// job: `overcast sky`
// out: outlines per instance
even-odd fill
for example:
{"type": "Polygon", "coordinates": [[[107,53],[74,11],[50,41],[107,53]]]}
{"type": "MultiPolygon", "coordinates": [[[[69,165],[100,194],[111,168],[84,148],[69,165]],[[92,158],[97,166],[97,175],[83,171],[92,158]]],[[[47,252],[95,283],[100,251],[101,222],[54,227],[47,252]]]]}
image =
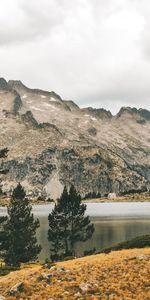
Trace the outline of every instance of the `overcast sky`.
{"type": "Polygon", "coordinates": [[[53,90],[57,93],[64,99],[72,99],[81,106],[103,107],[109,109],[113,112],[118,111],[121,106],[133,106],[146,108],[150,109],[150,0],[0,0],[0,76],[9,79],[19,79],[30,87],[36,87],[48,90],[53,90]]]}

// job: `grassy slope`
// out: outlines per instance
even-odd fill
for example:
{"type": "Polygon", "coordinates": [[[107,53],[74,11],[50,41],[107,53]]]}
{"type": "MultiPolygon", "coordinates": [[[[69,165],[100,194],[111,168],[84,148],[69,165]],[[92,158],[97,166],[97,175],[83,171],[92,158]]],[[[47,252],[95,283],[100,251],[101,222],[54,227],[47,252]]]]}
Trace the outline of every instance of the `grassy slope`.
{"type": "Polygon", "coordinates": [[[150,247],[150,235],[144,235],[142,236],[136,237],[130,240],[125,241],[117,244],[111,247],[103,249],[101,252],[108,253],[111,251],[113,251],[127,249],[139,248],[150,247]]]}
{"type": "Polygon", "coordinates": [[[49,270],[37,265],[33,268],[25,269],[11,273],[6,276],[0,278],[0,294],[10,300],[17,299],[16,297],[8,296],[8,292],[13,285],[21,281],[24,281],[25,291],[18,295],[18,299],[33,299],[47,300],[51,298],[54,299],[61,299],[70,300],[74,299],[113,300],[111,299],[120,300],[134,299],[139,300],[150,300],[150,284],[149,280],[150,262],[150,248],[143,249],[124,250],[110,253],[111,254],[100,254],[64,262],[58,263],[56,266],[56,270],[49,270]],[[54,274],[49,284],[46,279],[43,280],[39,279],[41,273],[47,273],[54,274]],[[80,290],[79,284],[87,283],[91,285],[88,290],[84,292],[80,290]],[[63,273],[58,270],[60,266],[69,271],[63,273]],[[141,258],[141,254],[146,256],[143,261],[141,258]],[[76,296],[77,292],[81,295],[76,296]]]}

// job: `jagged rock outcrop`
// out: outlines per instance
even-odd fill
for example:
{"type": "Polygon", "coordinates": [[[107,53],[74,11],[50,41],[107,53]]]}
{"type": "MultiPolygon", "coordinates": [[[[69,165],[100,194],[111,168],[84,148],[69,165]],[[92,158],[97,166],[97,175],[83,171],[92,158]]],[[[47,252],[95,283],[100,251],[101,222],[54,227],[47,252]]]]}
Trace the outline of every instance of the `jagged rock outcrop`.
{"type": "Polygon", "coordinates": [[[82,110],[86,113],[88,113],[92,115],[101,119],[111,119],[112,117],[112,116],[111,112],[106,110],[102,108],[98,109],[90,107],[86,108],[85,108],[82,110]]]}
{"type": "Polygon", "coordinates": [[[0,78],[0,89],[2,90],[5,89],[3,90],[7,89],[8,85],[7,82],[4,78],[0,78]]]}
{"type": "Polygon", "coordinates": [[[78,110],[79,112],[80,109],[78,105],[72,101],[70,100],[64,100],[64,101],[70,109],[70,111],[77,111],[78,110]]]}
{"type": "Polygon", "coordinates": [[[144,120],[150,121],[150,111],[149,111],[145,109],[141,109],[143,108],[138,109],[134,107],[135,108],[127,107],[122,107],[116,117],[118,118],[125,114],[131,114],[132,116],[134,115],[136,117],[140,118],[144,120]]]}
{"type": "Polygon", "coordinates": [[[122,108],[116,116],[112,116],[110,112],[103,109],[99,109],[87,108],[81,109],[73,102],[69,100],[63,101],[60,96],[53,92],[49,92],[36,89],[30,89],[19,81],[10,81],[7,83],[4,79],[0,79],[0,125],[1,131],[0,148],[8,148],[9,150],[7,158],[0,161],[0,169],[5,169],[9,171],[5,174],[0,174],[0,186],[3,191],[9,195],[17,182],[21,182],[26,189],[29,196],[35,198],[41,197],[46,199],[59,197],[63,189],[64,185],[74,184],[83,197],[88,194],[98,194],[104,196],[111,192],[119,194],[134,190],[136,191],[145,190],[150,188],[150,141],[149,137],[150,129],[150,112],[144,109],[128,108],[122,108]]]}

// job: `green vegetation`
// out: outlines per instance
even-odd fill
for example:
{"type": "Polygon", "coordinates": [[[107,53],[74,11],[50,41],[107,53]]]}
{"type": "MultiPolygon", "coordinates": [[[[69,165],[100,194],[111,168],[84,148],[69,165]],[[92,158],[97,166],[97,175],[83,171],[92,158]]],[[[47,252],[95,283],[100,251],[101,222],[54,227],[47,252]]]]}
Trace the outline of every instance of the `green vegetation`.
{"type": "Polygon", "coordinates": [[[37,259],[38,254],[41,250],[41,246],[37,245],[37,240],[35,234],[36,234],[36,230],[40,225],[38,219],[34,220],[33,214],[31,212],[32,208],[28,200],[25,196],[27,195],[20,183],[14,190],[11,198],[10,205],[8,208],[8,215],[7,219],[3,225],[3,230],[5,234],[5,238],[1,244],[1,254],[6,264],[14,266],[18,266],[22,263],[28,262],[37,259]]]}
{"type": "Polygon", "coordinates": [[[0,266],[0,276],[4,276],[8,274],[13,271],[19,270],[19,267],[11,266],[6,265],[1,263],[0,266]]]}
{"type": "Polygon", "coordinates": [[[127,241],[126,241],[119,243],[118,244],[108,248],[103,249],[101,252],[98,253],[108,253],[112,251],[127,249],[138,248],[150,247],[150,235],[143,235],[145,236],[140,236],[127,241]]]}
{"type": "Polygon", "coordinates": [[[94,192],[90,192],[86,194],[84,198],[82,198],[82,200],[89,199],[94,199],[101,198],[101,193],[97,192],[99,193],[94,192]]]}
{"type": "Polygon", "coordinates": [[[0,255],[2,258],[3,254],[3,250],[4,252],[3,245],[7,238],[7,234],[4,229],[5,223],[6,225],[7,217],[3,216],[1,216],[0,219],[0,255]]]}
{"type": "Polygon", "coordinates": [[[138,193],[139,194],[146,193],[147,191],[147,189],[145,188],[140,189],[136,190],[138,189],[132,189],[125,191],[119,194],[122,195],[129,195],[138,193]]]}
{"type": "Polygon", "coordinates": [[[89,239],[92,235],[94,231],[94,225],[90,224],[90,220],[88,216],[84,216],[86,209],[86,205],[81,203],[81,197],[72,185],[68,194],[66,187],[65,187],[61,197],[58,201],[58,203],[48,217],[49,223],[48,240],[50,241],[52,246],[50,250],[52,254],[51,257],[52,260],[57,260],[62,259],[67,256],[75,256],[75,244],[80,241],[84,242],[89,239]]]}
{"type": "MultiPolygon", "coordinates": [[[[3,244],[6,240],[6,233],[4,229],[4,224],[6,223],[7,217],[1,216],[0,219],[0,255],[4,254],[3,253],[3,246],[2,246],[3,244]]],[[[8,153],[8,149],[6,148],[2,149],[0,151],[0,159],[2,158],[6,158],[8,153]]],[[[6,170],[2,169],[0,170],[0,174],[5,174],[7,173],[6,170]]],[[[2,191],[0,187],[0,192],[2,195],[2,191]]]]}

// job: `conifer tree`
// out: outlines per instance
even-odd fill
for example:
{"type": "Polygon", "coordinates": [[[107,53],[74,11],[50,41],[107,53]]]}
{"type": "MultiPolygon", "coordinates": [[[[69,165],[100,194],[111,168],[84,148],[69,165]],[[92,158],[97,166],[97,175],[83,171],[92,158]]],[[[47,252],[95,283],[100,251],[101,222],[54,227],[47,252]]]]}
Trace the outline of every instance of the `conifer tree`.
{"type": "Polygon", "coordinates": [[[51,259],[54,260],[58,260],[60,255],[60,250],[64,251],[63,238],[62,240],[63,231],[61,227],[61,221],[62,219],[59,207],[57,206],[59,205],[55,205],[53,210],[52,211],[49,215],[48,218],[49,222],[48,239],[51,243],[51,247],[50,249],[51,255],[51,259]]]}
{"type": "Polygon", "coordinates": [[[26,199],[26,194],[24,189],[19,182],[12,194],[10,205],[8,208],[8,216],[5,226],[4,224],[4,229],[7,235],[7,239],[2,243],[3,249],[5,249],[4,255],[4,259],[7,264],[19,266],[21,262],[27,262],[36,259],[38,254],[41,250],[41,246],[37,245],[36,230],[39,226],[39,220],[34,220],[33,214],[31,212],[32,208],[27,198],[26,199]]]}
{"type": "Polygon", "coordinates": [[[60,199],[59,199],[57,204],[52,211],[52,212],[48,217],[49,222],[48,239],[51,243],[51,252],[54,253],[51,257],[57,259],[59,258],[59,254],[65,253],[65,255],[69,254],[69,244],[68,246],[69,240],[69,232],[68,207],[68,199],[69,201],[67,189],[65,186],[64,189],[60,199]]]}
{"type": "Polygon", "coordinates": [[[66,256],[67,255],[75,255],[75,244],[80,241],[84,242],[91,237],[94,231],[94,226],[90,222],[89,216],[85,216],[86,205],[81,203],[81,198],[74,187],[75,186],[71,186],[69,193],[67,191],[66,187],[65,187],[61,197],[51,213],[50,213],[48,218],[49,220],[49,225],[48,238],[51,242],[53,248],[49,249],[54,253],[55,253],[55,257],[62,255],[66,256]]]}
{"type": "Polygon", "coordinates": [[[75,255],[75,250],[74,248],[76,243],[80,241],[84,242],[92,237],[92,236],[94,232],[94,226],[95,225],[91,224],[89,216],[85,216],[86,206],[85,204],[81,203],[81,197],[77,192],[74,186],[72,185],[70,189],[69,196],[69,218],[71,227],[70,236],[70,248],[73,255],[75,255]]]}
{"type": "MultiPolygon", "coordinates": [[[[8,217],[0,216],[0,257],[2,256],[4,248],[3,250],[3,244],[7,237],[6,236],[6,232],[4,230],[4,226],[7,219],[7,218],[8,217]]],[[[0,152],[0,159],[5,158],[6,158],[9,150],[7,149],[9,148],[3,148],[5,149],[1,149],[0,152]]],[[[8,171],[9,170],[1,169],[0,170],[0,174],[6,174],[8,171]]]]}
{"type": "Polygon", "coordinates": [[[0,219],[0,258],[4,257],[3,256],[4,250],[4,245],[3,247],[5,240],[6,242],[7,237],[6,233],[4,229],[5,223],[6,225],[7,217],[8,216],[1,216],[0,219]]]}

